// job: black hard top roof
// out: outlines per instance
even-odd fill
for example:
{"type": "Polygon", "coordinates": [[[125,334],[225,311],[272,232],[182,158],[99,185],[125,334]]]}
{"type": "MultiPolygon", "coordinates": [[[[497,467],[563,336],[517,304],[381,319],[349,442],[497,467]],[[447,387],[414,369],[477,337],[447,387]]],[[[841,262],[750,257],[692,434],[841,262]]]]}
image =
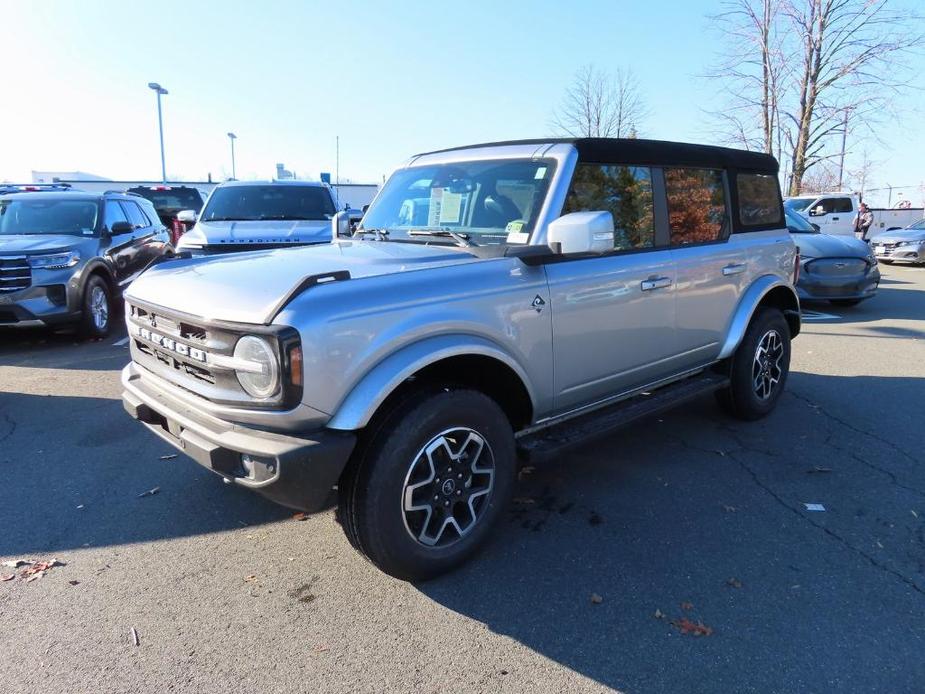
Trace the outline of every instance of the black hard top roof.
{"type": "Polygon", "coordinates": [[[765,153],[708,145],[633,138],[539,138],[532,139],[486,143],[445,149],[426,153],[431,154],[467,149],[513,145],[571,144],[577,148],[580,161],[600,163],[619,163],[649,165],[676,165],[700,167],[718,166],[774,174],[778,172],[778,161],[772,156],[765,153]]]}

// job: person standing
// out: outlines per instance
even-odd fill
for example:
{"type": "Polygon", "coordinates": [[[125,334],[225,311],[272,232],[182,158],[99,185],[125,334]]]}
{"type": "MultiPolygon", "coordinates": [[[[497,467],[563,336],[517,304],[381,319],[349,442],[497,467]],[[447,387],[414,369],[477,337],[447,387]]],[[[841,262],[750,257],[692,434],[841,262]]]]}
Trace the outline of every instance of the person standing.
{"type": "Polygon", "coordinates": [[[868,231],[873,222],[873,215],[866,203],[861,202],[859,207],[859,211],[854,221],[854,229],[856,237],[867,242],[867,237],[868,231]]]}

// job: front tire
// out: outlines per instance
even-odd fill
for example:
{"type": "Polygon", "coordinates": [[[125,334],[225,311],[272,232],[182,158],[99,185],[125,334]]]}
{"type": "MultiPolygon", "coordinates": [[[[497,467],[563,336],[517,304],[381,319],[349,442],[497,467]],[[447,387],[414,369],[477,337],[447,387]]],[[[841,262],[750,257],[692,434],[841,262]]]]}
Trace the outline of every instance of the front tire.
{"type": "Polygon", "coordinates": [[[482,545],[509,500],[517,471],[513,429],[501,408],[491,398],[474,390],[441,390],[406,399],[373,424],[339,486],[341,519],[350,542],[381,570],[400,579],[414,581],[425,580],[447,572],[465,561],[482,545]]]}
{"type": "Polygon", "coordinates": [[[717,392],[717,399],[724,410],[736,418],[752,421],[762,418],[773,410],[784,389],[789,371],[791,351],[789,325],[779,309],[763,308],[754,316],[743,339],[732,358],[730,368],[730,386],[717,392]]]}
{"type": "Polygon", "coordinates": [[[111,292],[105,280],[95,275],[90,277],[84,291],[80,329],[81,336],[88,338],[102,338],[109,334],[111,325],[112,309],[111,292]]]}

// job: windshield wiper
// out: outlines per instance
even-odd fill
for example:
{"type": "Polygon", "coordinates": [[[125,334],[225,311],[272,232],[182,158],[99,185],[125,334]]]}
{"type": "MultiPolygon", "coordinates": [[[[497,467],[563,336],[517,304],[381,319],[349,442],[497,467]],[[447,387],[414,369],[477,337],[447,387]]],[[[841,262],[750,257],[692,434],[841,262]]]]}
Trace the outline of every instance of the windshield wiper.
{"type": "Polygon", "coordinates": [[[430,230],[421,230],[415,229],[407,232],[409,236],[422,236],[449,237],[454,239],[461,247],[466,247],[477,246],[474,242],[470,241],[470,236],[464,233],[452,231],[448,229],[430,230]]]}
{"type": "Polygon", "coordinates": [[[360,228],[355,231],[354,236],[359,235],[361,238],[367,234],[371,234],[375,235],[377,241],[388,241],[389,231],[388,229],[376,228],[360,228]]]}

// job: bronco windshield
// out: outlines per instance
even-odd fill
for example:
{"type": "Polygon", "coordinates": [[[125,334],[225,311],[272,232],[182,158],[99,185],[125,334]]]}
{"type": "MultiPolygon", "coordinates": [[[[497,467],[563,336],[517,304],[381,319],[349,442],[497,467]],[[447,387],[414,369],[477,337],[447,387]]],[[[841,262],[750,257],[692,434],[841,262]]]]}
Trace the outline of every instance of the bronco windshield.
{"type": "Polygon", "coordinates": [[[336,213],[332,198],[327,188],[321,186],[256,184],[254,185],[235,185],[216,188],[212,193],[201,217],[201,221],[312,220],[330,220],[336,213]]]}
{"type": "MultiPolygon", "coordinates": [[[[506,159],[498,160],[462,162],[419,166],[401,170],[392,175],[363,219],[363,229],[387,232],[390,238],[412,239],[423,242],[435,242],[434,237],[420,236],[419,232],[453,232],[470,239],[477,244],[527,243],[545,199],[555,167],[554,160],[506,159]]],[[[436,242],[452,243],[451,239],[436,242]]]]}
{"type": "Polygon", "coordinates": [[[59,234],[90,236],[95,234],[97,225],[98,205],[95,200],[79,199],[62,199],[31,198],[27,199],[10,199],[0,200],[0,235],[59,234]]]}

